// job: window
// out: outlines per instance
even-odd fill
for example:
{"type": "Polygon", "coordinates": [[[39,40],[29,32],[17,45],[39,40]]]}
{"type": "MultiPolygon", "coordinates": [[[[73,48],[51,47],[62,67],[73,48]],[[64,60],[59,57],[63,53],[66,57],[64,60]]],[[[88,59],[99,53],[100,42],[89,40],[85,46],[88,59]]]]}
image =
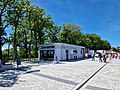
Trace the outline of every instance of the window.
{"type": "Polygon", "coordinates": [[[83,54],[82,50],[81,49],[81,54],[83,54]]]}
{"type": "Polygon", "coordinates": [[[72,52],[77,54],[77,50],[72,50],[74,51],[72,52]]]}

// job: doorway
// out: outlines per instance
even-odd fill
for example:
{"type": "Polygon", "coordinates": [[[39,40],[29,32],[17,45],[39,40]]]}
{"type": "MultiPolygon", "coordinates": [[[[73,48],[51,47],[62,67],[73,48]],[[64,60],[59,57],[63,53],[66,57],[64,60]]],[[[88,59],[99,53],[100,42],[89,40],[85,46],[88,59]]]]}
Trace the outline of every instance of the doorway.
{"type": "Polygon", "coordinates": [[[68,60],[68,50],[66,50],[66,60],[68,60]]]}
{"type": "Polygon", "coordinates": [[[41,56],[40,54],[42,60],[50,60],[50,61],[54,60],[54,50],[41,50],[40,52],[41,56]]]}

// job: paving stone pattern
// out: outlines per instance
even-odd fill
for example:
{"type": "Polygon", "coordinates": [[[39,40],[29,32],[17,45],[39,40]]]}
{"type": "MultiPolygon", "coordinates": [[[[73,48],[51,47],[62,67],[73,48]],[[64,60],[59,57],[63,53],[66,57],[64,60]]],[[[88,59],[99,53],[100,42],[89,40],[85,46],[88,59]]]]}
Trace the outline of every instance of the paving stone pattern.
{"type": "MultiPolygon", "coordinates": [[[[35,64],[27,62],[28,63],[23,63],[23,65],[30,66],[28,69],[24,70],[11,70],[3,72],[0,72],[0,90],[72,90],[77,84],[81,82],[94,72],[103,65],[105,64],[98,61],[91,61],[91,59],[87,59],[87,60],[76,61],[72,61],[66,62],[64,61],[57,64],[52,63],[48,63],[44,64],[38,63],[35,64]],[[26,71],[29,72],[30,72],[32,73],[25,73],[26,71]],[[37,71],[39,72],[32,72],[31,71],[37,71]],[[32,70],[30,71],[27,71],[28,70],[32,70]]],[[[117,62],[111,61],[111,63],[105,67],[105,69],[98,75],[103,75],[95,78],[94,82],[92,82],[84,89],[96,88],[99,90],[99,89],[104,88],[110,89],[112,88],[120,90],[120,88],[115,88],[112,84],[118,85],[119,82],[120,84],[120,80],[117,80],[117,78],[119,78],[120,73],[117,72],[120,71],[119,67],[120,62],[118,60],[117,62]],[[102,78],[102,77],[108,80],[100,79],[98,80],[98,78],[102,78]],[[101,86],[99,85],[105,85],[103,86],[99,87],[101,86]],[[99,84],[97,84],[98,82],[99,81],[99,84]],[[112,68],[113,66],[114,68],[114,69],[112,68]],[[104,82],[105,84],[102,83],[104,82]],[[112,75],[111,73],[112,71],[112,75]],[[111,85],[108,85],[109,84],[111,85]],[[98,86],[95,86],[96,85],[98,86]]]]}
{"type": "Polygon", "coordinates": [[[116,59],[114,59],[110,61],[111,62],[104,67],[106,68],[104,68],[91,80],[83,90],[120,90],[120,60],[116,59]]]}

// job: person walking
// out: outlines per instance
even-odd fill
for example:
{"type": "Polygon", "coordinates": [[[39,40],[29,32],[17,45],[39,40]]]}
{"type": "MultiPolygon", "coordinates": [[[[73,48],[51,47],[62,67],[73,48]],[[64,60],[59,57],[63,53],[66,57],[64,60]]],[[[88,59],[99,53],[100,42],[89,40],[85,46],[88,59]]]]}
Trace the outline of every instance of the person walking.
{"type": "Polygon", "coordinates": [[[102,54],[99,54],[99,61],[102,62],[102,54]]]}
{"type": "Polygon", "coordinates": [[[103,60],[105,64],[106,62],[106,55],[103,55],[103,60]]]}
{"type": "Polygon", "coordinates": [[[110,53],[109,55],[109,59],[110,61],[112,57],[112,53],[110,53]]]}
{"type": "Polygon", "coordinates": [[[92,61],[95,61],[95,52],[92,56],[92,61]]]}

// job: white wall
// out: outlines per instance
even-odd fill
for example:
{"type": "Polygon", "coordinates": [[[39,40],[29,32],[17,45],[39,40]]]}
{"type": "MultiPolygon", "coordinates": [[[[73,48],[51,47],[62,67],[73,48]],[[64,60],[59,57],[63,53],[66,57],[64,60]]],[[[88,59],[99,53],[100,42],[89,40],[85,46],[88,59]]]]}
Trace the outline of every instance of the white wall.
{"type": "Polygon", "coordinates": [[[56,60],[56,56],[57,56],[57,60],[60,60],[58,61],[62,60],[62,52],[61,45],[57,44],[59,45],[55,45],[54,56],[54,62],[56,60]]]}
{"type": "Polygon", "coordinates": [[[70,52],[70,59],[74,59],[74,57],[73,50],[69,50],[70,52]]]}
{"type": "Polygon", "coordinates": [[[62,59],[62,60],[66,60],[66,54],[65,49],[62,49],[62,57],[61,55],[62,59]]]}
{"type": "MultiPolygon", "coordinates": [[[[82,49],[78,49],[77,52],[76,56],[78,57],[76,58],[83,58],[84,54],[84,53],[82,49]],[[82,50],[82,55],[81,53],[82,50]]],[[[75,54],[73,54],[73,50],[68,50],[68,59],[74,59],[75,54]]],[[[66,50],[68,49],[62,49],[62,60],[66,60],[66,50]]]]}
{"type": "MultiPolygon", "coordinates": [[[[77,57],[78,58],[82,58],[84,55],[83,49],[80,48],[85,48],[81,46],[71,45],[71,44],[57,43],[52,43],[54,44],[49,44],[54,46],[55,46],[54,53],[54,60],[56,60],[56,56],[57,56],[57,60],[66,60],[66,50],[68,50],[68,59],[74,59],[74,55],[73,50],[77,50],[77,55],[76,53],[77,57]],[[81,55],[81,50],[82,50],[82,54],[81,55]]],[[[39,57],[38,57],[40,60],[40,55],[38,52],[39,56],[38,54],[39,57]]],[[[43,44],[42,46],[46,46],[46,44],[45,45],[43,44]]],[[[47,44],[48,47],[50,45],[48,44],[47,44]]],[[[39,47],[40,47],[40,46],[39,45],[39,47]]],[[[39,50],[40,52],[40,49],[39,50]]]]}
{"type": "Polygon", "coordinates": [[[79,58],[83,58],[84,56],[84,51],[85,50],[81,49],[79,51],[79,58]],[[82,55],[81,53],[82,51],[82,55]]]}
{"type": "Polygon", "coordinates": [[[54,61],[56,61],[56,57],[57,55],[57,60],[59,60],[60,62],[61,58],[61,49],[55,49],[54,57],[54,61]]]}

